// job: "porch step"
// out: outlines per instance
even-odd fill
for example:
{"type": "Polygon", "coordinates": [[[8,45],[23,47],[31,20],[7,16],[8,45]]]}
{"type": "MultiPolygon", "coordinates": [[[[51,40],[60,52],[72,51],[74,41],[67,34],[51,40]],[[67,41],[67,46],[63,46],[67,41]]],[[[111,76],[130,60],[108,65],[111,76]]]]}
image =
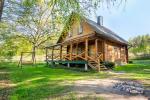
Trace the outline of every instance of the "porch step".
{"type": "Polygon", "coordinates": [[[96,70],[100,69],[101,70],[106,70],[108,69],[104,66],[100,64],[99,64],[95,61],[90,60],[89,59],[88,64],[92,69],[96,70]]]}

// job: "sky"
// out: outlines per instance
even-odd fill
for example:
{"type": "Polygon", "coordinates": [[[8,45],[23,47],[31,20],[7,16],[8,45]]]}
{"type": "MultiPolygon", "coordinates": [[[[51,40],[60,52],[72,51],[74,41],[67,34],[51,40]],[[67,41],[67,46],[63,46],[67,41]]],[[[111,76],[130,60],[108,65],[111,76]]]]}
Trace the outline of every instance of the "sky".
{"type": "Polygon", "coordinates": [[[150,34],[150,0],[127,0],[127,2],[125,3],[123,3],[119,6],[110,7],[109,9],[106,7],[102,7],[97,10],[96,15],[94,13],[93,16],[90,18],[95,21],[96,21],[96,16],[103,16],[103,25],[110,29],[126,40],[128,40],[130,38],[134,37],[138,35],[146,34],[150,34]]]}

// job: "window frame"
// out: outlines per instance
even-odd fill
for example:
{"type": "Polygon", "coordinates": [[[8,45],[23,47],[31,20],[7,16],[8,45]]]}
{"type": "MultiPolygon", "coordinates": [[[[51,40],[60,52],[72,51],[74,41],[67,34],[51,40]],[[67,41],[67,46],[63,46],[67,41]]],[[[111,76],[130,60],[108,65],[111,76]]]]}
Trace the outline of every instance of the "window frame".
{"type": "Polygon", "coordinates": [[[68,32],[68,37],[72,37],[72,29],[70,28],[68,32]]]}
{"type": "Polygon", "coordinates": [[[82,34],[83,32],[83,25],[81,21],[78,28],[78,34],[82,34]]]}

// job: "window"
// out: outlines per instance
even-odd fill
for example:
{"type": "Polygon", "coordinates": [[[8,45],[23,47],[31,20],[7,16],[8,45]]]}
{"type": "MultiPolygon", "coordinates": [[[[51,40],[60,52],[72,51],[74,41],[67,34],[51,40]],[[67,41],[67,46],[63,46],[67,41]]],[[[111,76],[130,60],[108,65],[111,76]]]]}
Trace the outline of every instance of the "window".
{"type": "Polygon", "coordinates": [[[81,22],[79,25],[79,34],[82,34],[83,32],[83,27],[81,22]]]}
{"type": "Polygon", "coordinates": [[[68,36],[71,37],[72,35],[72,30],[71,28],[68,32],[68,36]]]}

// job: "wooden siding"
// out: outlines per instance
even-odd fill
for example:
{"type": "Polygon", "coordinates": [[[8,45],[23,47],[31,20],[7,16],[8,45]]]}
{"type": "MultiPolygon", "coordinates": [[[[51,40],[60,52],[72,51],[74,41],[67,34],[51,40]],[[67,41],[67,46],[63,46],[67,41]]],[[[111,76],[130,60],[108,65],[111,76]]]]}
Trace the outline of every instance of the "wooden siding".
{"type": "Polygon", "coordinates": [[[86,23],[85,21],[81,23],[83,30],[83,32],[79,34],[79,29],[80,23],[79,22],[75,22],[71,27],[70,31],[69,31],[67,36],[63,41],[67,40],[67,39],[76,37],[88,34],[94,33],[94,30],[90,27],[91,26],[87,24],[89,23],[86,23]],[[71,36],[69,36],[69,32],[71,32],[71,36]]]}
{"type": "Polygon", "coordinates": [[[122,62],[126,63],[127,61],[126,53],[126,49],[124,45],[119,45],[121,44],[114,43],[107,41],[105,47],[106,48],[105,55],[106,55],[105,60],[107,61],[118,62],[122,62]]]}

